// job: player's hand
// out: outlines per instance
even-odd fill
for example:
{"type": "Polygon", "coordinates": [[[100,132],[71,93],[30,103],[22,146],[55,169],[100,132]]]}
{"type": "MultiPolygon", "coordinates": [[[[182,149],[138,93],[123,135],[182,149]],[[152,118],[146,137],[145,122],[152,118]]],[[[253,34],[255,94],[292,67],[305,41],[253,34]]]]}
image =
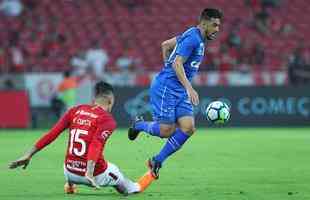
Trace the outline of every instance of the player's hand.
{"type": "Polygon", "coordinates": [[[85,177],[95,189],[100,189],[100,186],[97,184],[93,175],[89,175],[87,172],[85,175],[85,177]]]}
{"type": "Polygon", "coordinates": [[[10,169],[14,169],[18,167],[23,166],[22,169],[26,169],[26,168],[28,165],[31,159],[32,158],[28,155],[25,155],[23,156],[17,160],[10,163],[9,166],[10,169]]]}
{"type": "Polygon", "coordinates": [[[197,92],[196,92],[192,87],[188,89],[187,92],[191,101],[193,105],[197,106],[199,103],[199,96],[197,92]]]}

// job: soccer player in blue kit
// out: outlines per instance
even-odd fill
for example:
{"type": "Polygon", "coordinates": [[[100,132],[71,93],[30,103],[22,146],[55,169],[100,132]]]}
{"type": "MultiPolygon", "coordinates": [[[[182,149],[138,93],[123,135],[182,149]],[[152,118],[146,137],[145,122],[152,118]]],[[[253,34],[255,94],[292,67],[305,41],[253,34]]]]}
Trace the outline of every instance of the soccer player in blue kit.
{"type": "Polygon", "coordinates": [[[153,112],[153,121],[145,121],[141,118],[137,117],[132,126],[128,131],[128,136],[130,140],[135,140],[141,131],[150,135],[168,139],[166,143],[159,153],[153,157],[148,161],[148,165],[152,172],[154,177],[159,178],[159,170],[166,159],[171,155],[180,149],[183,145],[195,131],[195,127],[193,111],[193,105],[197,106],[199,103],[199,98],[198,94],[192,86],[191,82],[193,78],[198,72],[199,66],[203,59],[206,41],[215,39],[219,29],[222,17],[221,11],[211,8],[205,8],[200,15],[198,25],[190,28],[180,35],[171,39],[167,40],[162,43],[162,50],[165,63],[160,73],[156,76],[151,85],[150,90],[150,101],[153,112]]]}

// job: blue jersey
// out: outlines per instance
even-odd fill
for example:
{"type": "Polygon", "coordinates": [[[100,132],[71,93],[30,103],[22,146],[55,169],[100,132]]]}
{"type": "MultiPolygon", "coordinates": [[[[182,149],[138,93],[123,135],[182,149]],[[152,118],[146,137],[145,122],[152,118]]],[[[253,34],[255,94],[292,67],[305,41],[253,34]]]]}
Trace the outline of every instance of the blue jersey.
{"type": "Polygon", "coordinates": [[[189,81],[192,81],[193,77],[198,73],[200,63],[202,62],[205,50],[204,40],[202,37],[200,30],[196,27],[192,27],[187,30],[181,35],[177,37],[177,42],[175,47],[169,57],[160,73],[158,75],[155,81],[158,82],[164,83],[164,85],[171,89],[178,90],[184,90],[183,86],[178,79],[178,78],[172,65],[177,55],[181,56],[185,59],[184,66],[185,74],[189,81]]]}
{"type": "Polygon", "coordinates": [[[184,32],[183,34],[177,37],[177,42],[175,47],[168,59],[165,63],[165,65],[161,71],[153,81],[151,85],[150,92],[150,100],[152,108],[153,119],[162,123],[176,123],[179,118],[186,116],[193,116],[193,107],[189,99],[184,87],[180,82],[173,67],[173,64],[177,55],[183,57],[185,61],[183,64],[186,76],[192,82],[193,77],[198,73],[199,66],[202,61],[204,54],[205,48],[203,39],[200,30],[196,27],[192,27],[184,32]]]}

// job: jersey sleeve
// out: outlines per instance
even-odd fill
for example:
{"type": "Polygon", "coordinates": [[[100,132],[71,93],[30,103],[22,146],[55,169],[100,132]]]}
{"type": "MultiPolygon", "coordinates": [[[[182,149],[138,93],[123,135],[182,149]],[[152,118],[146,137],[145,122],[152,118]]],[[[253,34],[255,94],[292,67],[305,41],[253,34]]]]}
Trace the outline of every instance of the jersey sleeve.
{"type": "Polygon", "coordinates": [[[196,40],[193,36],[189,35],[185,36],[183,37],[185,38],[179,38],[178,40],[179,42],[176,50],[176,54],[183,57],[185,60],[191,55],[197,44],[196,40]]]}
{"type": "Polygon", "coordinates": [[[182,35],[177,35],[176,37],[176,41],[179,42],[180,42],[181,38],[182,35]]]}
{"type": "Polygon", "coordinates": [[[113,118],[112,117],[104,120],[98,120],[97,123],[97,128],[93,136],[91,143],[90,142],[87,158],[87,160],[91,160],[96,162],[99,158],[100,157],[107,139],[111,136],[113,132],[116,128],[116,124],[113,118]]]}
{"type": "Polygon", "coordinates": [[[36,142],[35,147],[40,150],[55,140],[65,129],[69,127],[71,115],[73,108],[69,110],[68,110],[50,130],[48,133],[47,133],[36,142]]]}

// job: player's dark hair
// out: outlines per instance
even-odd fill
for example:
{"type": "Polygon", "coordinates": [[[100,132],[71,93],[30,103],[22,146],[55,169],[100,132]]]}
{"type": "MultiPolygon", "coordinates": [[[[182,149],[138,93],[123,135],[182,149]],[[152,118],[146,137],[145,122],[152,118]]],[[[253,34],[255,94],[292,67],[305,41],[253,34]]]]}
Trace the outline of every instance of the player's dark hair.
{"type": "Polygon", "coordinates": [[[201,13],[200,18],[199,16],[199,21],[206,20],[210,20],[212,18],[216,18],[221,19],[223,17],[223,13],[219,10],[214,8],[205,8],[201,13]]]}
{"type": "Polygon", "coordinates": [[[111,84],[108,83],[103,81],[100,81],[96,83],[95,86],[94,90],[95,94],[95,98],[98,97],[104,96],[107,95],[112,95],[114,91],[114,90],[111,84]]]}

